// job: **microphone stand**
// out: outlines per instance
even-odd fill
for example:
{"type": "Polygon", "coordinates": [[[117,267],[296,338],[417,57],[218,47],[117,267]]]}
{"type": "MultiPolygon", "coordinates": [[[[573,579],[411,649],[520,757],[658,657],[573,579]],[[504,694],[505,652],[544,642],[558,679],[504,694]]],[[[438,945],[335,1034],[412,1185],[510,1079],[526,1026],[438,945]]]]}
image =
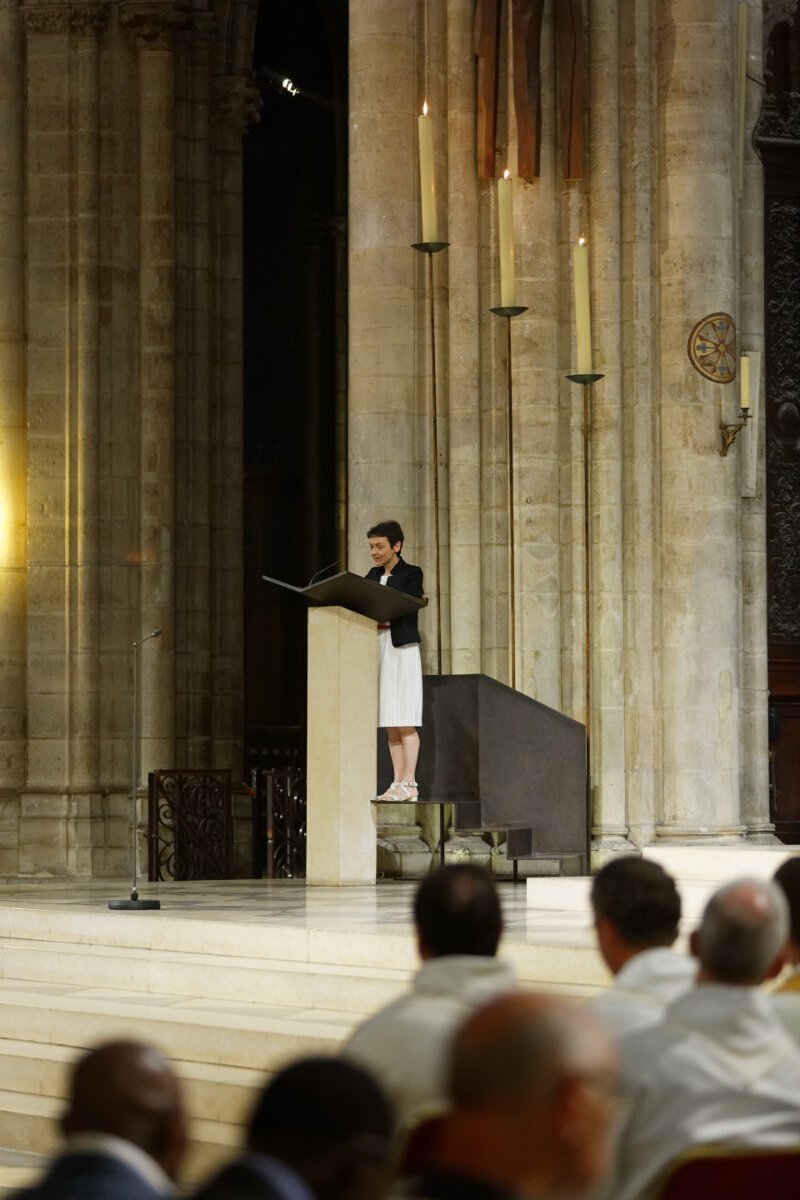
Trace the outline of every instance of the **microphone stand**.
{"type": "Polygon", "coordinates": [[[310,587],[322,577],[331,568],[339,565],[339,560],[334,560],[334,562],[328,564],[312,576],[307,586],[310,587]]]}
{"type": "Polygon", "coordinates": [[[129,900],[113,900],[108,903],[109,910],[156,910],[161,908],[159,899],[140,899],[137,888],[137,784],[139,772],[139,710],[138,655],[139,647],[149,640],[162,636],[162,630],[158,627],[143,638],[132,643],[133,685],[132,770],[132,786],[131,790],[132,808],[131,838],[132,842],[132,887],[129,900]]]}

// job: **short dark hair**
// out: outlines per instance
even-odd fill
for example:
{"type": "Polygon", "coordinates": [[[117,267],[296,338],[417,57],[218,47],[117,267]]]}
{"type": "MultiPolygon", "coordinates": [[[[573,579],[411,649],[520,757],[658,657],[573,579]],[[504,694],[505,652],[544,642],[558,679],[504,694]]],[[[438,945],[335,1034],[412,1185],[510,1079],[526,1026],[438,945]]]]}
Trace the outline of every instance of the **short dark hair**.
{"type": "Polygon", "coordinates": [[[496,954],[502,930],[502,912],[493,877],[486,868],[472,864],[458,864],[441,867],[427,876],[417,891],[414,904],[414,922],[425,949],[433,958],[456,954],[492,957],[496,954]]]}
{"type": "Polygon", "coordinates": [[[378,1156],[389,1149],[393,1128],[393,1116],[389,1103],[380,1087],[365,1070],[341,1058],[319,1056],[300,1060],[286,1067],[268,1081],[254,1105],[247,1125],[247,1145],[249,1150],[272,1154],[284,1161],[294,1164],[304,1163],[341,1148],[378,1156]]]}
{"type": "Polygon", "coordinates": [[[591,901],[595,919],[604,918],[610,922],[628,945],[642,949],[652,947],[672,945],[677,936],[681,913],[681,901],[675,882],[658,863],[631,855],[610,861],[595,876],[591,891],[591,901]]]}
{"type": "Polygon", "coordinates": [[[392,520],[377,523],[367,531],[367,538],[382,537],[386,537],[392,547],[398,542],[402,545],[404,541],[404,534],[399,522],[392,520]]]}
{"type": "Polygon", "coordinates": [[[779,886],[786,898],[789,910],[790,928],[790,939],[800,946],[800,856],[796,855],[785,860],[777,869],[773,878],[775,883],[779,886]]]}

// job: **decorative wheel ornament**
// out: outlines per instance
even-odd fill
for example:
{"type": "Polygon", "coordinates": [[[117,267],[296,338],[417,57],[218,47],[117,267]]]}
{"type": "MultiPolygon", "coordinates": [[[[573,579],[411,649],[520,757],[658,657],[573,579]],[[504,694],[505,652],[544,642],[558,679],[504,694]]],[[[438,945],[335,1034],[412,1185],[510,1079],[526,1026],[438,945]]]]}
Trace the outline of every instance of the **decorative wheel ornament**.
{"type": "Polygon", "coordinates": [[[736,376],[736,331],[733,319],[728,313],[718,312],[702,318],[692,329],[688,341],[688,354],[693,367],[706,378],[717,383],[731,383],[736,376]]]}

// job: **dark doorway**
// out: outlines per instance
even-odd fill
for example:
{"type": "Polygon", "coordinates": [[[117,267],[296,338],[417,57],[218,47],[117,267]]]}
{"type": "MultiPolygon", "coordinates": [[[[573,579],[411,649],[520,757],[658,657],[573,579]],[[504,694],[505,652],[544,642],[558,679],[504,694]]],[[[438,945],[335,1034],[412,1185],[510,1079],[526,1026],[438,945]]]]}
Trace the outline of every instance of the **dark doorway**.
{"type": "Polygon", "coordinates": [[[765,64],[766,96],[755,139],[765,170],[765,274],[766,296],[765,328],[769,677],[770,701],[771,800],[770,811],[778,836],[788,843],[800,843],[800,27],[788,16],[771,31],[765,64]]]}
{"type": "Polygon", "coordinates": [[[276,727],[303,727],[306,702],[305,609],[282,596],[260,580],[263,573],[300,586],[327,564],[343,557],[346,465],[346,368],[347,52],[348,8],[346,0],[265,0],[260,6],[254,49],[254,73],[262,98],[261,120],[244,138],[244,546],[245,568],[244,641],[244,706],[248,765],[267,765],[263,741],[280,742],[276,727]]]}

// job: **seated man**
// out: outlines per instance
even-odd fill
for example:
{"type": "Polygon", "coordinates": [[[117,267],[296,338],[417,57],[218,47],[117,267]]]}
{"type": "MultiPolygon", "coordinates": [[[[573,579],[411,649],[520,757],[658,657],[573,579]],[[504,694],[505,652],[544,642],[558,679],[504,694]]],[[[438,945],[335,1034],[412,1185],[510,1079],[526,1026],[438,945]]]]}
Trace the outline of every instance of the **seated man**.
{"type": "Polygon", "coordinates": [[[677,954],[671,949],[678,935],[681,912],[681,900],[674,881],[657,863],[638,857],[626,856],[611,861],[600,870],[593,880],[591,897],[598,948],[614,979],[610,986],[591,1001],[591,1006],[619,1036],[657,1023],[662,1019],[666,1006],[689,988],[696,975],[697,963],[686,954],[677,954]]]}
{"type": "Polygon", "coordinates": [[[800,1043],[800,856],[794,856],[786,859],[776,871],[774,881],[781,889],[787,901],[789,910],[790,930],[786,948],[787,970],[781,978],[771,997],[773,1009],[796,1042],[800,1043]]]}
{"type": "Polygon", "coordinates": [[[186,1135],[179,1084],[170,1066],[154,1048],[135,1042],[116,1042],[103,1045],[83,1056],[73,1069],[67,1106],[60,1123],[66,1140],[64,1149],[40,1182],[15,1194],[15,1200],[157,1200],[174,1194],[173,1184],[186,1147],[186,1135]]]}
{"type": "Polygon", "coordinates": [[[411,990],[360,1026],[343,1048],[343,1055],[369,1069],[383,1086],[395,1108],[399,1124],[405,1125],[429,1105],[444,1104],[444,1059],[449,1038],[475,1006],[515,986],[514,968],[495,957],[502,930],[500,902],[491,874],[482,867],[466,864],[442,867],[427,876],[416,893],[414,912],[418,949],[423,964],[413,980],[411,990]]]}
{"type": "Polygon", "coordinates": [[[450,1053],[447,1088],[451,1109],[439,1124],[426,1167],[412,1188],[413,1195],[431,1200],[536,1200],[540,1197],[579,1196],[604,1176],[609,1164],[612,1103],[616,1094],[616,1053],[611,1033],[591,1013],[569,1000],[518,992],[504,995],[472,1015],[454,1037],[450,1053]]]}
{"type": "Polygon", "coordinates": [[[320,1057],[300,1060],[284,1069],[268,1082],[256,1102],[247,1127],[247,1152],[225,1168],[197,1193],[197,1200],[378,1200],[385,1190],[393,1117],[382,1091],[362,1069],[337,1059],[320,1057]]]}
{"type": "Polygon", "coordinates": [[[636,1200],[650,1196],[654,1181],[669,1162],[691,1147],[706,1144],[764,1147],[794,1146],[800,1139],[800,1051],[771,1011],[769,998],[758,985],[781,970],[789,920],[784,897],[774,883],[741,879],[722,888],[710,899],[691,945],[700,965],[696,985],[668,1007],[663,1023],[625,1038],[621,1043],[622,1085],[631,1109],[622,1129],[614,1173],[607,1194],[615,1200],[636,1200]]]}

